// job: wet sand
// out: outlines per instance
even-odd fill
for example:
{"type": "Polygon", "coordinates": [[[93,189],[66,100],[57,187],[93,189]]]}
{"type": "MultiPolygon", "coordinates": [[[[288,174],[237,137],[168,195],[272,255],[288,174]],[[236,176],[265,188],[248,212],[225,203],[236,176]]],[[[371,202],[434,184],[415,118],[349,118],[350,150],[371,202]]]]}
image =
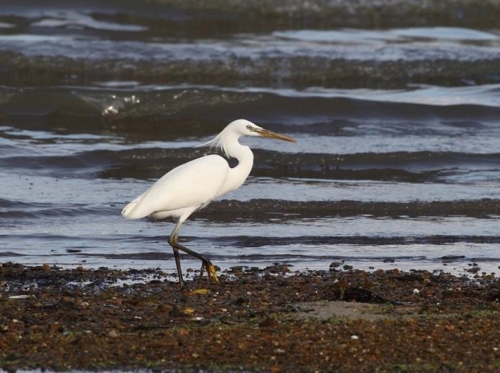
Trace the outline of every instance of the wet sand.
{"type": "Polygon", "coordinates": [[[189,289],[181,291],[172,276],[157,269],[120,271],[106,268],[91,270],[83,268],[67,269],[52,266],[30,267],[7,263],[0,266],[0,367],[7,371],[22,369],[73,370],[123,370],[295,372],[336,371],[348,372],[437,371],[443,372],[468,371],[496,372],[500,367],[500,279],[484,273],[476,266],[470,266],[469,276],[458,277],[440,272],[381,270],[369,273],[333,262],[329,271],[292,272],[289,267],[275,266],[263,269],[235,267],[221,274],[221,285],[197,280],[197,271],[186,269],[189,289]]]}

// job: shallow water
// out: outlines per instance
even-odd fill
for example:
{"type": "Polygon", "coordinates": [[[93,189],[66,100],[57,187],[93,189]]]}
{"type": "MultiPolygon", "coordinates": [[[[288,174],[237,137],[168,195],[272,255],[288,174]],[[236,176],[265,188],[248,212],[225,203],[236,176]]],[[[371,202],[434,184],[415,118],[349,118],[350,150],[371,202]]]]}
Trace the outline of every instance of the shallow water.
{"type": "MultiPolygon", "coordinates": [[[[365,30],[341,27],[328,30],[270,28],[213,30],[221,24],[206,17],[207,32],[189,32],[189,22],[161,28],[161,17],[181,17],[182,12],[171,8],[157,15],[128,7],[119,12],[105,1],[96,10],[81,5],[40,7],[24,1],[18,6],[2,7],[0,14],[0,59],[18,63],[4,67],[0,92],[0,260],[35,265],[45,263],[72,266],[160,267],[174,273],[173,256],[165,240],[173,227],[172,222],[126,221],[119,215],[122,207],[174,166],[211,151],[197,146],[213,137],[230,121],[242,117],[297,139],[297,144],[255,139],[243,140],[255,150],[255,167],[245,185],[196,214],[185,224],[181,235],[186,245],[210,257],[222,269],[237,265],[263,266],[275,263],[286,264],[295,270],[328,269],[331,262],[341,261],[356,268],[420,268],[462,272],[476,263],[486,272],[498,272],[500,255],[498,187],[500,183],[500,35],[497,30],[477,30],[454,26],[404,27],[365,30]]],[[[199,263],[184,256],[183,267],[199,268],[199,263]]]]}

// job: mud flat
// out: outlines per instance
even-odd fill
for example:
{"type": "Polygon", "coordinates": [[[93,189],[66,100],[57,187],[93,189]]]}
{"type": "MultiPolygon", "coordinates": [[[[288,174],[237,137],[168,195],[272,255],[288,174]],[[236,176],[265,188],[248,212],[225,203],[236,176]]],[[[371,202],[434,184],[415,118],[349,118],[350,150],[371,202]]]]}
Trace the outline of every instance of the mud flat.
{"type": "Polygon", "coordinates": [[[377,371],[471,371],[494,372],[500,368],[500,279],[494,275],[482,273],[478,267],[472,266],[468,275],[459,277],[441,272],[382,270],[371,272],[360,271],[333,262],[329,271],[294,272],[286,266],[274,266],[263,269],[235,267],[221,274],[221,285],[194,280],[198,272],[188,268],[188,290],[180,291],[174,278],[158,269],[120,271],[112,269],[66,269],[52,266],[28,267],[6,262],[0,268],[0,367],[7,371],[38,369],[64,371],[74,370],[219,371],[309,372],[322,371],[360,372],[377,371]]]}

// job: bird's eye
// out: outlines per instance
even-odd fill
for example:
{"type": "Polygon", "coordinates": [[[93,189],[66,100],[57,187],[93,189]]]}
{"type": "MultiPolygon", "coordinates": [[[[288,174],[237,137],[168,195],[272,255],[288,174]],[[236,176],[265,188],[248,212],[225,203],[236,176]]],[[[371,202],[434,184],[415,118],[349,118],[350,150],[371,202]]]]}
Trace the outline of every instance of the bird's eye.
{"type": "Polygon", "coordinates": [[[247,125],[246,128],[251,131],[252,130],[252,126],[251,125],[247,125]]]}

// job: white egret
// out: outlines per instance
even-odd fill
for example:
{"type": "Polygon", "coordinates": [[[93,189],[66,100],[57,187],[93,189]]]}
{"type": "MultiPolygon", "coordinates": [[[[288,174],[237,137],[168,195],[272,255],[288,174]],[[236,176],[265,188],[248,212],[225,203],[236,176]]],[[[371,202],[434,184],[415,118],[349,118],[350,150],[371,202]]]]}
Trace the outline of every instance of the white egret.
{"type": "Polygon", "coordinates": [[[204,145],[220,147],[227,157],[236,158],[238,162],[236,166],[231,168],[225,158],[215,154],[200,157],[177,167],[170,171],[157,181],[146,191],[123,208],[122,215],[128,219],[137,219],[145,217],[160,219],[168,217],[174,217],[178,219],[174,229],[169,237],[168,242],[172,246],[181,290],[184,286],[180,262],[179,250],[191,255],[202,261],[202,276],[204,267],[210,279],[219,282],[215,268],[208,258],[178,243],[178,238],[180,229],[185,220],[194,212],[203,208],[216,198],[241,186],[247,178],[252,168],[254,156],[250,148],[239,143],[239,138],[243,136],[258,136],[278,139],[291,142],[296,142],[293,138],[266,130],[247,120],[241,119],[229,123],[219,135],[204,145]]]}

